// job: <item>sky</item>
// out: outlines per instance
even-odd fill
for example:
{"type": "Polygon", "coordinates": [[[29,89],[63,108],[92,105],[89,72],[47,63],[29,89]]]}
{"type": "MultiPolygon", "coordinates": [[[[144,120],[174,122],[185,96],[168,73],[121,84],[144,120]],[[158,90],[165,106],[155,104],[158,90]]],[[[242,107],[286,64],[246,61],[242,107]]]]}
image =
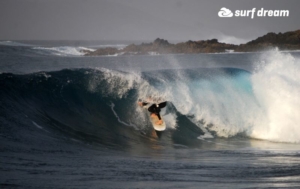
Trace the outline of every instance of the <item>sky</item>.
{"type": "Polygon", "coordinates": [[[238,44],[247,42],[265,34],[269,32],[281,32],[292,31],[300,29],[300,1],[298,0],[0,0],[0,40],[101,40],[152,41],[158,37],[171,41],[203,40],[215,38],[222,42],[238,44]],[[218,16],[218,12],[224,7],[230,9],[233,13],[237,10],[251,10],[256,7],[256,12],[262,8],[265,10],[289,10],[289,17],[253,17],[232,17],[224,18],[218,16]]]}

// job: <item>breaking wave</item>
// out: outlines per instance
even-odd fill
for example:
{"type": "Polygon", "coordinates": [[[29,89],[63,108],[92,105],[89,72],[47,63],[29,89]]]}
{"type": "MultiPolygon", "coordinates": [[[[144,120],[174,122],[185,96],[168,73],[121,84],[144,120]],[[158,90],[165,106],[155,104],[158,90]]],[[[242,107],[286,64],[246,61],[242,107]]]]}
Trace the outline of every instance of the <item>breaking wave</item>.
{"type": "Polygon", "coordinates": [[[166,122],[167,130],[175,133],[171,138],[178,144],[183,144],[181,140],[193,140],[217,137],[233,137],[240,136],[280,142],[287,142],[300,143],[300,128],[298,127],[300,111],[300,63],[298,59],[287,53],[272,51],[261,55],[261,61],[257,62],[257,70],[252,73],[241,69],[231,68],[178,69],[133,73],[117,71],[106,69],[77,69],[35,73],[23,75],[4,73],[0,74],[2,113],[5,121],[5,116],[14,115],[21,117],[25,111],[30,123],[39,128],[49,131],[53,130],[62,132],[73,137],[89,139],[94,138],[97,142],[111,145],[127,138],[118,139],[126,133],[130,133],[130,140],[138,140],[131,132],[139,131],[143,132],[152,129],[147,111],[136,105],[137,99],[145,99],[150,96],[158,101],[168,101],[168,106],[161,111],[166,122]]]}

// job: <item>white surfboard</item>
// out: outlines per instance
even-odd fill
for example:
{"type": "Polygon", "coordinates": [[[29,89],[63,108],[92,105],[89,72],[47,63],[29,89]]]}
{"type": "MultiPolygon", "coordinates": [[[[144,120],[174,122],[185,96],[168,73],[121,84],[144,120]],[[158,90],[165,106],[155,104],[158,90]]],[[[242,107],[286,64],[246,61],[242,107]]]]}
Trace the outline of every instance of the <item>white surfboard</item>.
{"type": "Polygon", "coordinates": [[[164,131],[166,129],[166,125],[165,122],[161,116],[162,123],[161,124],[157,124],[157,123],[159,120],[157,116],[150,116],[150,119],[154,129],[157,131],[164,131]]]}

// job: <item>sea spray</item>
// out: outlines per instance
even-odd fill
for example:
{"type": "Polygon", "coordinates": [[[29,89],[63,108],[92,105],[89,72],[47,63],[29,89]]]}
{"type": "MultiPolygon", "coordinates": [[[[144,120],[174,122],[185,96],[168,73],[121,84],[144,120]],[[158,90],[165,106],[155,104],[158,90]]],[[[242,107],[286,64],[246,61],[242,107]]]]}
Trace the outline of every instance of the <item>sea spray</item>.
{"type": "Polygon", "coordinates": [[[240,134],[248,137],[281,142],[300,142],[300,130],[299,126],[300,120],[300,64],[299,60],[288,53],[279,52],[278,50],[273,50],[259,55],[259,61],[257,61],[257,69],[252,73],[240,70],[220,69],[178,70],[172,71],[172,77],[167,78],[162,74],[156,76],[165,82],[161,82],[165,89],[162,93],[166,95],[166,99],[170,100],[181,114],[188,116],[193,122],[205,132],[206,129],[217,137],[231,137],[240,134]]]}
{"type": "Polygon", "coordinates": [[[300,142],[300,65],[300,61],[288,53],[282,53],[277,50],[263,54],[261,58],[263,60],[258,63],[257,71],[252,76],[253,90],[255,95],[265,114],[265,118],[255,125],[251,134],[252,137],[282,142],[300,142]]]}
{"type": "Polygon", "coordinates": [[[103,68],[97,68],[91,71],[87,71],[86,74],[89,75],[89,79],[87,87],[87,90],[91,92],[96,92],[100,93],[105,96],[112,96],[116,97],[121,98],[127,95],[128,91],[134,88],[140,83],[141,83],[141,79],[140,75],[133,73],[128,73],[116,71],[111,70],[103,68]]]}
{"type": "MultiPolygon", "coordinates": [[[[187,78],[183,79],[183,78],[176,82],[177,84],[172,87],[172,92],[170,92],[172,101],[179,112],[191,118],[191,120],[205,132],[204,128],[208,129],[211,132],[215,133],[216,136],[227,137],[234,136],[240,133],[249,133],[251,130],[254,123],[253,121],[259,112],[259,108],[252,93],[250,81],[250,74],[245,71],[237,69],[202,69],[195,73],[191,74],[186,74],[187,78]],[[236,74],[232,75],[231,76],[231,72],[236,74]]],[[[186,73],[192,73],[190,71],[186,73]]]]}

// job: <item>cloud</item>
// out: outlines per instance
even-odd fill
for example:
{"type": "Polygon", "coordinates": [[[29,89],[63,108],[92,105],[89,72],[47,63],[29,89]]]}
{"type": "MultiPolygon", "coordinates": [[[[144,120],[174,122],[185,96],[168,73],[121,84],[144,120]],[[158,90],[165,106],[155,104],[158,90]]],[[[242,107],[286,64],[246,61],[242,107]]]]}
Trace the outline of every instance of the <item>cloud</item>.
{"type": "Polygon", "coordinates": [[[218,16],[221,17],[232,17],[233,16],[233,12],[232,14],[231,10],[228,9],[224,7],[223,8],[222,7],[218,13],[218,16]]]}

